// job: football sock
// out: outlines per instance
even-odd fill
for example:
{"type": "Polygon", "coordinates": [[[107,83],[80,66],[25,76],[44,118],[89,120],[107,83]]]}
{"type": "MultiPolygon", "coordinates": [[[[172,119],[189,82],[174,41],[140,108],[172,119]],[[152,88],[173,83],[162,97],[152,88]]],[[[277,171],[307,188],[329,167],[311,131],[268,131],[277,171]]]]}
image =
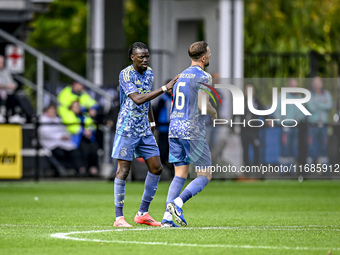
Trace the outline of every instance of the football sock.
{"type": "Polygon", "coordinates": [[[125,187],[126,181],[115,178],[114,183],[114,189],[115,205],[116,219],[123,216],[123,210],[125,194],[125,187]]]}
{"type": "MultiPolygon", "coordinates": [[[[205,186],[209,183],[209,179],[205,176],[202,175],[197,177],[192,181],[188,184],[188,185],[180,195],[179,197],[183,202],[184,203],[189,199],[197,194],[201,191],[202,191],[205,186]]],[[[176,203],[177,205],[181,207],[180,205],[176,203]]]]}
{"type": "Polygon", "coordinates": [[[177,197],[174,201],[175,204],[181,208],[182,208],[183,204],[184,204],[182,199],[179,197],[177,197]]]}
{"type": "Polygon", "coordinates": [[[172,215],[167,209],[166,212],[164,214],[163,219],[167,220],[168,221],[172,221],[172,215]]]}
{"type": "Polygon", "coordinates": [[[145,182],[145,187],[143,195],[142,200],[140,207],[139,212],[148,212],[149,206],[157,190],[158,183],[160,179],[160,175],[155,175],[149,172],[148,173],[145,182]]]}
{"type": "Polygon", "coordinates": [[[137,214],[139,216],[143,216],[148,213],[146,212],[142,212],[138,211],[137,214]]]}
{"type": "MultiPolygon", "coordinates": [[[[174,178],[171,183],[168,191],[167,202],[166,204],[171,201],[173,200],[180,195],[182,189],[185,183],[186,179],[175,175],[174,178]]],[[[172,219],[172,216],[170,212],[166,209],[163,218],[169,221],[173,220],[172,219]]]]}

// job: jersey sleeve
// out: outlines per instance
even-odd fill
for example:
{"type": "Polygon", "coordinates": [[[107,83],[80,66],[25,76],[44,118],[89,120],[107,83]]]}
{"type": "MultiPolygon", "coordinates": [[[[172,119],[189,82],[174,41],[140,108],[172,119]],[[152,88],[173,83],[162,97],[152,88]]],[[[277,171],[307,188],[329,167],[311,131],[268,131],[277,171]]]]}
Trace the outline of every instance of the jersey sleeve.
{"type": "Polygon", "coordinates": [[[131,78],[131,72],[127,71],[129,70],[124,70],[124,71],[120,73],[120,78],[119,76],[120,84],[121,88],[123,91],[127,96],[132,93],[137,92],[138,94],[138,90],[136,86],[131,78]]]}
{"type": "Polygon", "coordinates": [[[211,91],[209,87],[210,86],[212,86],[212,78],[210,74],[205,72],[204,71],[204,75],[202,75],[199,79],[198,77],[198,82],[196,83],[197,85],[197,89],[201,90],[202,91],[206,91],[210,92],[211,91]]]}

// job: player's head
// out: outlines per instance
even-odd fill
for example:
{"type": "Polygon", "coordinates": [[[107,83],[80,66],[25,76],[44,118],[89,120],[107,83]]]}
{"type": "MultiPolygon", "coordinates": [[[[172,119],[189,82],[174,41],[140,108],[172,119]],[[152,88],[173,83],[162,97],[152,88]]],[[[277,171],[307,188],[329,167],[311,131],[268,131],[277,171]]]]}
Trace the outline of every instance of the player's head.
{"type": "Polygon", "coordinates": [[[134,42],[129,48],[128,53],[128,57],[130,61],[132,61],[135,68],[138,72],[142,73],[147,70],[149,59],[150,57],[148,48],[144,43],[140,42],[134,42]]]}
{"type": "Polygon", "coordinates": [[[202,62],[205,67],[209,66],[209,63],[211,54],[210,49],[208,45],[205,41],[199,41],[192,44],[191,44],[188,50],[189,57],[190,57],[192,61],[197,62],[202,62]]]}

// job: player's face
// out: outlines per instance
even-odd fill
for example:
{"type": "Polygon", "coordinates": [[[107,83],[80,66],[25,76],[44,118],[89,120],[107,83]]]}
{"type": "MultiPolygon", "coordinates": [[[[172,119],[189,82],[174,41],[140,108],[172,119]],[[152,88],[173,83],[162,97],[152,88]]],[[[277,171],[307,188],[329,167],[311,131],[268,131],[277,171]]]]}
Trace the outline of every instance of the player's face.
{"type": "Polygon", "coordinates": [[[206,54],[202,57],[202,61],[203,61],[205,67],[209,66],[210,59],[211,53],[209,46],[207,46],[207,50],[206,54]]]}
{"type": "Polygon", "coordinates": [[[148,49],[142,49],[136,48],[138,49],[134,50],[132,55],[131,56],[132,61],[135,68],[138,72],[142,73],[147,70],[149,59],[150,57],[148,49]]]}

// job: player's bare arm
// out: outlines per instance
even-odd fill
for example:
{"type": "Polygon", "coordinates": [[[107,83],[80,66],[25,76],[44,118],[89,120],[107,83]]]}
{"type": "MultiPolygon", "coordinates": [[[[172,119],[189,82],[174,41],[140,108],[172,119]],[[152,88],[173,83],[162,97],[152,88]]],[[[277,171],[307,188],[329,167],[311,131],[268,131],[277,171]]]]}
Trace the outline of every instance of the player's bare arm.
{"type": "MultiPolygon", "coordinates": [[[[155,90],[149,93],[141,94],[140,94],[137,92],[136,92],[129,94],[129,96],[135,104],[140,105],[153,99],[157,97],[165,92],[162,87],[160,88],[155,90]]],[[[178,75],[174,78],[168,83],[165,86],[167,90],[171,90],[179,77],[179,75],[178,75]]]]}
{"type": "MultiPolygon", "coordinates": [[[[210,101],[207,101],[207,114],[209,114],[210,115],[212,119],[217,119],[217,112],[215,108],[211,105],[210,101]]],[[[202,96],[206,96],[208,95],[204,92],[201,92],[201,90],[198,94],[198,107],[201,111],[202,109],[202,96]]]]}
{"type": "Polygon", "coordinates": [[[149,106],[148,117],[152,132],[154,133],[155,129],[155,123],[153,111],[151,104],[151,103],[150,101],[149,106]]]}

